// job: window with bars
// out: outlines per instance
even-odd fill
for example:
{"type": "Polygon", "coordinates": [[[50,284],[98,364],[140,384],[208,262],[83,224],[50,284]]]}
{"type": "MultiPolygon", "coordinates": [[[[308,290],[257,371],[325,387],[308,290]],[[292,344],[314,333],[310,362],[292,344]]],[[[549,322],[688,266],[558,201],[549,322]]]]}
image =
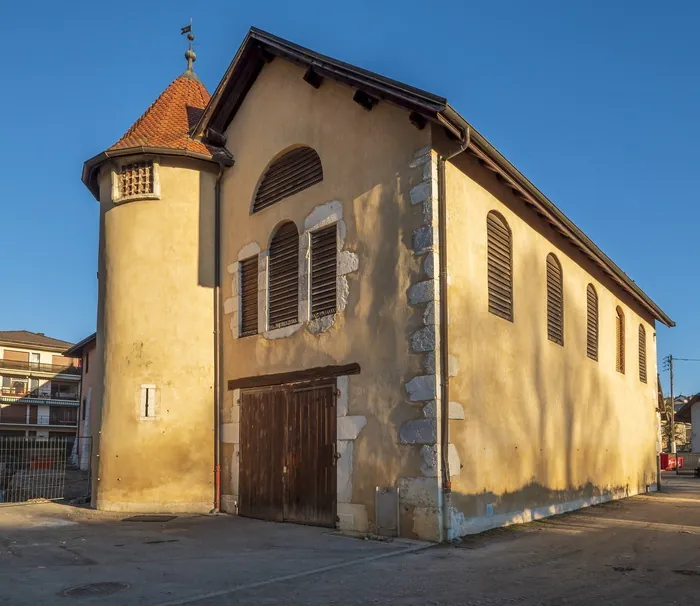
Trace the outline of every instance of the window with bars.
{"type": "Polygon", "coordinates": [[[560,345],[564,346],[564,331],[563,279],[561,266],[557,258],[554,254],[550,253],[547,257],[546,263],[547,279],[547,323],[548,339],[560,345]]]}
{"type": "Polygon", "coordinates": [[[588,284],[587,289],[587,356],[593,360],[598,360],[598,299],[596,291],[592,284],[588,284]]]}
{"type": "Polygon", "coordinates": [[[154,169],[153,162],[149,161],[143,161],[122,165],[118,173],[119,191],[119,197],[124,198],[135,197],[145,195],[149,195],[154,193],[154,169]]]}
{"type": "Polygon", "coordinates": [[[258,333],[258,255],[240,262],[240,337],[250,336],[258,333]]]}
{"type": "Polygon", "coordinates": [[[268,324],[270,329],[278,328],[298,322],[298,285],[299,263],[299,238],[297,229],[294,223],[288,221],[279,227],[271,242],[269,256],[269,302],[268,324]]]}
{"type": "Polygon", "coordinates": [[[625,372],[625,322],[624,315],[619,305],[616,309],[616,370],[624,375],[625,372]]]}
{"type": "Polygon", "coordinates": [[[640,323],[638,332],[639,348],[639,378],[642,383],[647,383],[647,375],[646,352],[646,332],[643,326],[640,323]]]}
{"type": "Polygon", "coordinates": [[[512,238],[510,229],[505,219],[498,213],[492,211],[487,214],[487,267],[488,289],[488,306],[489,312],[507,320],[513,321],[513,288],[512,265],[512,238]]]}
{"type": "Polygon", "coordinates": [[[315,318],[336,313],[336,296],[337,240],[337,228],[335,224],[331,226],[311,233],[311,317],[315,318]]]}
{"type": "Polygon", "coordinates": [[[258,212],[289,196],[304,190],[323,180],[323,172],[320,158],[317,152],[309,147],[298,147],[284,154],[269,165],[258,187],[253,205],[253,213],[258,212]]]}

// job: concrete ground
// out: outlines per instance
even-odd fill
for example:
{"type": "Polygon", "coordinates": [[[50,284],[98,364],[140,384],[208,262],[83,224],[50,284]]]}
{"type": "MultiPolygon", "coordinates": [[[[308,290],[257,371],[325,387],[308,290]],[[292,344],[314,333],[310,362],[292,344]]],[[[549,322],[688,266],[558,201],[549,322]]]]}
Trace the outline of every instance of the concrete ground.
{"type": "Polygon", "coordinates": [[[324,529],[262,522],[229,516],[180,516],[165,522],[124,521],[122,516],[55,504],[37,504],[0,507],[0,604],[140,604],[152,606],[191,604],[206,606],[234,604],[386,604],[415,605],[462,604],[700,604],[700,479],[666,474],[664,493],[630,498],[522,526],[516,526],[465,539],[459,546],[433,546],[405,541],[381,542],[350,538],[324,529]],[[89,583],[124,583],[122,591],[107,596],[94,592],[82,597],[66,597],[63,591],[89,583]]]}

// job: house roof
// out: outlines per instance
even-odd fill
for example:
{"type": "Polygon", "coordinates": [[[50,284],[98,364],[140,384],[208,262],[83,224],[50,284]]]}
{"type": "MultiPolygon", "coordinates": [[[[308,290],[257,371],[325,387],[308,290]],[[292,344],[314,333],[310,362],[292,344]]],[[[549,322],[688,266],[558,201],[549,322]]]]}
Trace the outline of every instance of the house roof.
{"type": "Polygon", "coordinates": [[[114,145],[86,162],[83,169],[83,181],[97,198],[98,194],[96,180],[98,167],[109,158],[140,153],[151,153],[160,155],[185,156],[231,165],[230,155],[219,147],[205,144],[200,140],[190,136],[191,131],[198,122],[210,98],[208,91],[192,71],[188,69],[171,83],[165,90],[114,145]]]}
{"type": "Polygon", "coordinates": [[[585,255],[655,318],[670,327],[676,325],[658,305],[539,190],[462,117],[448,103],[446,98],[421,90],[315,52],[258,29],[251,28],[204,111],[193,133],[207,140],[219,140],[232,120],[265,64],[277,56],[306,68],[309,82],[316,78],[329,78],[347,85],[377,100],[393,104],[407,111],[412,122],[418,125],[427,121],[443,127],[450,137],[462,143],[464,152],[474,155],[484,166],[497,174],[523,202],[585,255]]]}
{"type": "Polygon", "coordinates": [[[69,357],[78,357],[82,356],[83,350],[88,346],[96,342],[96,333],[93,333],[79,342],[74,345],[65,351],[63,355],[69,357]]]}
{"type": "Polygon", "coordinates": [[[44,349],[62,352],[72,345],[72,343],[58,339],[48,337],[43,333],[37,333],[24,330],[14,330],[12,331],[0,331],[0,344],[17,347],[44,349]]]}
{"type": "Polygon", "coordinates": [[[700,401],[700,393],[691,398],[679,409],[675,413],[675,420],[678,422],[691,423],[691,409],[693,405],[700,401]]]}

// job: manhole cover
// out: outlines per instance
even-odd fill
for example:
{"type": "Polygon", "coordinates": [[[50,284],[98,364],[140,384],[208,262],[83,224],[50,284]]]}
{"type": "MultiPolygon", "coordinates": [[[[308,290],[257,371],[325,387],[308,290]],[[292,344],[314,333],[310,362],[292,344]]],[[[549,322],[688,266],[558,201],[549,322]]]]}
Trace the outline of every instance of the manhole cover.
{"type": "Polygon", "coordinates": [[[114,594],[125,590],[129,588],[129,585],[125,583],[115,582],[101,582],[97,583],[87,584],[68,589],[63,592],[65,596],[72,597],[84,597],[105,596],[114,594]]]}
{"type": "Polygon", "coordinates": [[[164,515],[137,515],[127,518],[126,518],[121,521],[137,522],[167,522],[172,520],[176,518],[176,516],[164,515]]]}

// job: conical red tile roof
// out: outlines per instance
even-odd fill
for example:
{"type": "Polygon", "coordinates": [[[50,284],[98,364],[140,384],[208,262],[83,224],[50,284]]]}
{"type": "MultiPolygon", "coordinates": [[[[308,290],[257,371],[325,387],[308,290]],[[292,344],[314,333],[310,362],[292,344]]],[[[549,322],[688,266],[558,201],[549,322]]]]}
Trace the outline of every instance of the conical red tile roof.
{"type": "Polygon", "coordinates": [[[190,138],[189,133],[199,119],[210,98],[210,94],[193,73],[187,71],[171,83],[168,87],[135,123],[131,127],[122,138],[109,148],[109,150],[125,149],[137,147],[157,147],[181,150],[186,150],[211,156],[211,152],[202,142],[190,138]]]}

